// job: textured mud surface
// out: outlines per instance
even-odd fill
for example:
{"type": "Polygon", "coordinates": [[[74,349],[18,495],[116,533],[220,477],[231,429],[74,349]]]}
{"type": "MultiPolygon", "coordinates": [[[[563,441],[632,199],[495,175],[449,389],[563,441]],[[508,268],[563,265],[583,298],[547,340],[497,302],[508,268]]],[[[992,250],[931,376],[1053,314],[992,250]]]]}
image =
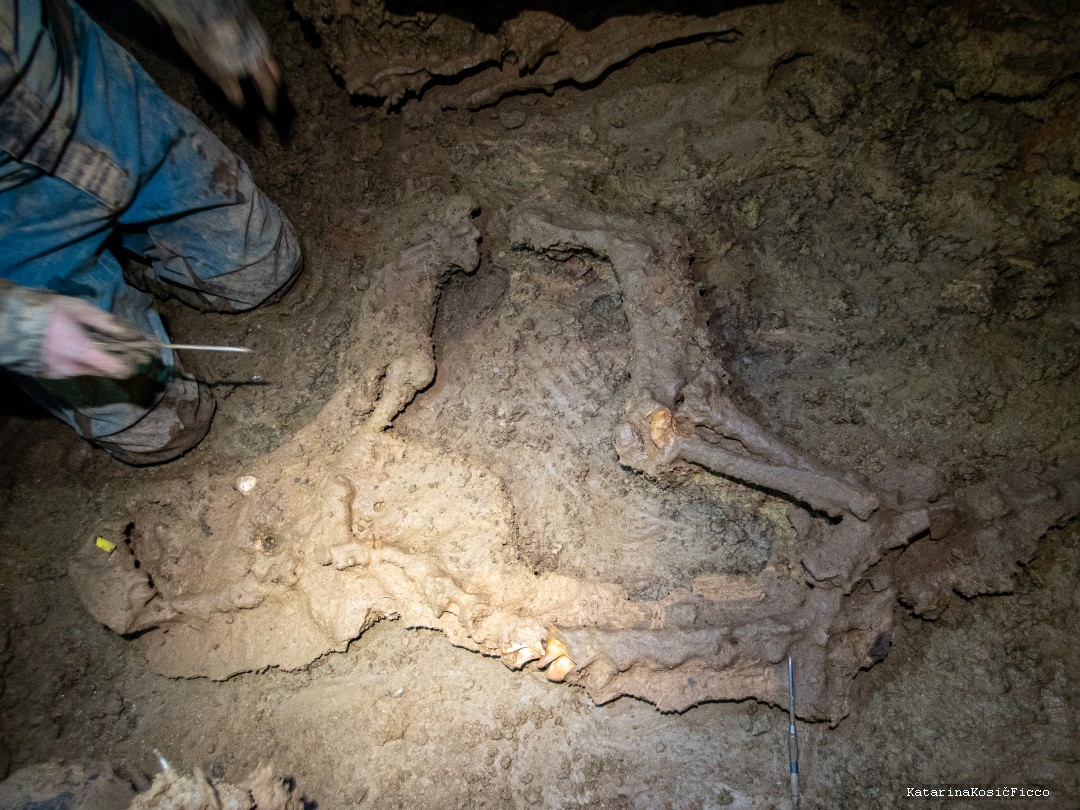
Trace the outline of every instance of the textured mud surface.
{"type": "Polygon", "coordinates": [[[314,3],[264,11],[294,88],[295,134],[287,145],[243,141],[174,66],[146,56],[162,80],[233,142],[305,232],[310,271],[296,292],[265,312],[209,319],[168,304],[174,333],[252,345],[263,359],[202,369],[217,385],[221,413],[205,445],[173,466],[128,471],[30,415],[12,415],[6,424],[4,729],[11,767],[61,757],[120,761],[152,773],[155,747],[180,764],[238,782],[263,759],[285,769],[319,806],[785,806],[784,661],[795,656],[800,707],[804,728],[804,786],[809,806],[903,805],[902,787],[929,783],[1050,784],[1064,807],[1077,797],[1075,602],[1080,302],[1075,263],[1079,198],[1077,16],[1048,4],[893,9],[788,3],[677,15],[576,20],[569,13],[500,11],[484,22],[369,4],[331,10],[314,3]],[[123,542],[111,556],[91,546],[102,532],[123,542]],[[396,109],[351,105],[345,90],[396,109]]]}

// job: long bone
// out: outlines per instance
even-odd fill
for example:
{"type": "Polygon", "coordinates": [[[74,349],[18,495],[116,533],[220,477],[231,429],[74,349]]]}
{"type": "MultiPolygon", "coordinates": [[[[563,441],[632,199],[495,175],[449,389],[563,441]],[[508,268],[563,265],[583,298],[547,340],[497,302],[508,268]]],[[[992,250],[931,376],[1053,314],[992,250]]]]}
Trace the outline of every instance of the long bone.
{"type": "Polygon", "coordinates": [[[707,370],[693,311],[694,294],[681,240],[661,230],[647,236],[633,224],[611,216],[581,212],[570,218],[576,226],[561,225],[555,217],[536,210],[517,211],[511,225],[512,243],[557,256],[581,251],[609,260],[620,287],[632,337],[631,386],[624,420],[615,428],[615,446],[622,463],[656,477],[681,460],[737,480],[781,493],[836,518],[849,513],[864,521],[880,506],[878,496],[852,476],[844,477],[773,434],[737,408],[731,398],[720,392],[719,376],[707,370]],[[737,445],[730,449],[703,437],[697,428],[705,428],[737,445]],[[690,386],[690,374],[699,375],[690,386]]]}

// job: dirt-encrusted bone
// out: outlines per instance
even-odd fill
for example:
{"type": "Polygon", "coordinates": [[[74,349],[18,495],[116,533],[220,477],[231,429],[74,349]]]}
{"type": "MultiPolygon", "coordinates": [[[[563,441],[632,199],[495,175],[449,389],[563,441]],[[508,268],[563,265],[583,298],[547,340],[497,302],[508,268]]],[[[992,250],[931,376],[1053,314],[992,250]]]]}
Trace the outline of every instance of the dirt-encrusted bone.
{"type": "Polygon", "coordinates": [[[493,104],[506,95],[531,91],[550,91],[563,84],[587,85],[645,52],[704,39],[721,40],[736,38],[740,15],[732,12],[709,16],[667,13],[661,7],[649,14],[612,17],[583,27],[548,11],[526,10],[496,26],[486,19],[483,27],[452,15],[427,13],[401,14],[390,11],[382,0],[362,0],[347,5],[326,0],[297,0],[296,10],[313,24],[323,40],[331,66],[343,78],[347,92],[394,106],[409,98],[421,96],[432,84],[442,84],[439,101],[443,107],[476,109],[493,104]]]}
{"type": "Polygon", "coordinates": [[[384,429],[421,389],[431,383],[436,371],[431,337],[439,291],[446,279],[455,272],[472,273],[476,268],[479,260],[478,243],[481,235],[471,219],[477,204],[468,198],[458,197],[449,200],[426,219],[417,223],[400,223],[400,228],[412,236],[412,242],[375,273],[376,282],[369,288],[357,328],[358,347],[355,356],[363,368],[358,369],[346,358],[345,379],[355,378],[359,370],[361,378],[354,394],[353,408],[359,413],[368,415],[368,425],[376,429],[384,429]],[[402,336],[391,342],[385,338],[390,334],[402,336]]]}
{"type": "Polygon", "coordinates": [[[527,210],[516,215],[510,232],[513,243],[558,256],[583,250],[609,260],[620,285],[633,340],[632,387],[626,407],[626,420],[615,429],[615,445],[622,463],[656,477],[681,459],[746,483],[788,495],[836,518],[848,512],[865,521],[878,507],[878,496],[854,478],[844,478],[777,437],[739,410],[723,392],[719,373],[703,369],[703,349],[695,321],[693,288],[682,243],[662,226],[649,228],[648,236],[631,222],[582,213],[569,218],[575,226],[557,224],[551,216],[527,210]],[[720,441],[711,441],[698,431],[702,427],[720,441]],[[692,386],[686,386],[692,374],[697,377],[692,386]]]}
{"type": "Polygon", "coordinates": [[[272,766],[265,764],[259,766],[238,785],[209,777],[198,766],[189,774],[175,769],[162,759],[163,769],[144,790],[136,794],[136,784],[145,784],[145,777],[124,767],[105,762],[84,764],[68,762],[38,764],[22,768],[0,783],[0,806],[7,808],[102,808],[136,810],[299,810],[307,804],[288,780],[275,775],[272,766]]]}
{"type": "Polygon", "coordinates": [[[585,252],[610,261],[622,294],[622,305],[631,327],[632,361],[630,398],[636,408],[673,407],[682,389],[701,364],[700,338],[695,323],[694,288],[687,272],[686,243],[668,229],[652,227],[646,230],[632,220],[585,211],[577,211],[559,216],[543,211],[522,208],[515,212],[510,224],[511,245],[540,251],[557,258],[565,258],[577,252],[585,252]]]}
{"type": "MultiPolygon", "coordinates": [[[[640,469],[678,487],[676,463],[689,462],[786,495],[790,530],[756,574],[698,573],[661,597],[632,599],[624,586],[601,577],[537,571],[515,552],[515,507],[504,481],[482,462],[440,449],[438,438],[383,430],[433,372],[432,319],[441,286],[450,274],[475,267],[477,236],[467,201],[453,201],[423,228],[407,230],[419,245],[386,244],[390,259],[376,272],[340,361],[341,391],[310,424],[246,471],[257,484],[244,495],[235,488],[235,472],[156,476],[130,504],[130,548],[154,593],[139,590],[137,603],[161,605],[135,642],[157,673],[221,678],[270,666],[301,668],[328,651],[341,649],[381,617],[441,630],[454,644],[502,658],[510,668],[544,665],[549,679],[579,684],[598,701],[631,694],[676,711],[706,700],[755,698],[780,704],[786,697],[786,656],[797,657],[800,714],[837,721],[845,715],[852,678],[887,654],[898,599],[927,617],[938,614],[954,596],[1004,590],[1047,529],[1080,512],[1080,479],[1075,466],[1059,465],[1043,474],[987,483],[949,494],[931,470],[893,464],[869,481],[838,474],[767,431],[733,404],[720,375],[703,372],[706,342],[698,328],[683,241],[655,222],[646,229],[624,219],[582,214],[570,228],[537,211],[519,211],[511,224],[510,243],[556,261],[584,251],[609,263],[618,279],[633,346],[625,417],[616,435],[629,428],[642,446],[640,469]],[[409,340],[390,343],[379,339],[392,317],[409,326],[409,340]],[[398,378],[388,372],[397,359],[426,373],[398,378]]],[[[109,626],[130,626],[129,603],[93,605],[109,626]]],[[[105,579],[100,566],[75,566],[82,593],[98,593],[105,579]]]]}
{"type": "MultiPolygon", "coordinates": [[[[92,616],[119,634],[136,633],[159,624],[173,617],[173,611],[165,605],[128,545],[122,541],[111,548],[108,544],[99,545],[96,537],[90,537],[79,548],[69,564],[69,572],[80,598],[92,616]]],[[[113,535],[119,540],[123,532],[113,535]]]]}

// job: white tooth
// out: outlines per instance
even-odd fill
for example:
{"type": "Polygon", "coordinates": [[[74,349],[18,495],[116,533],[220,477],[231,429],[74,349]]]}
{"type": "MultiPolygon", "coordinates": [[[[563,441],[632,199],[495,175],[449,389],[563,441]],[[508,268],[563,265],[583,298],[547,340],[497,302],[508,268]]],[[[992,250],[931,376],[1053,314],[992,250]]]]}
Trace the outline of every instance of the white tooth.
{"type": "Polygon", "coordinates": [[[561,656],[553,662],[548,667],[545,673],[548,680],[554,682],[561,682],[566,676],[570,672],[575,668],[575,664],[571,659],[566,656],[561,656]]]}
{"type": "Polygon", "coordinates": [[[541,669],[551,664],[561,657],[569,655],[569,649],[563,641],[551,635],[545,643],[545,656],[537,663],[537,667],[541,669]]]}
{"type": "Polygon", "coordinates": [[[530,661],[540,658],[541,654],[536,650],[528,645],[522,645],[503,654],[503,661],[509,668],[517,670],[521,668],[530,661]]]}

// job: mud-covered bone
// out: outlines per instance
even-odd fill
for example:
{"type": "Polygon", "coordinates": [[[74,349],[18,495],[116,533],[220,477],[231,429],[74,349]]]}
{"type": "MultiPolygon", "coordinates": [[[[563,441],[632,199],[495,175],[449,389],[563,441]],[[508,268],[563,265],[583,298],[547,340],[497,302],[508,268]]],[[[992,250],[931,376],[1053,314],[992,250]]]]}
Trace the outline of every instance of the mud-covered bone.
{"type": "Polygon", "coordinates": [[[953,594],[969,597],[985,593],[1003,593],[1011,590],[1013,577],[1034,557],[1038,541],[1048,529],[1070,519],[1080,507],[1080,459],[1062,459],[1039,477],[1029,474],[982,482],[960,489],[955,495],[952,530],[943,538],[936,538],[932,532],[907,548],[897,561],[895,574],[901,585],[901,598],[917,615],[934,619],[946,609],[953,594]]]}
{"type": "Polygon", "coordinates": [[[512,245],[560,257],[584,252],[610,261],[622,294],[622,306],[631,328],[632,360],[630,410],[645,402],[650,413],[655,405],[673,407],[682,389],[701,364],[694,310],[694,288],[686,269],[687,248],[683,240],[663,228],[653,228],[644,233],[638,223],[623,218],[584,211],[558,216],[539,209],[518,209],[510,222],[510,240],[512,245]]]}
{"type": "Polygon", "coordinates": [[[731,397],[724,394],[722,381],[714,371],[706,370],[685,390],[675,418],[680,422],[707,429],[705,434],[696,431],[681,439],[677,456],[681,459],[756,485],[787,494],[835,517],[848,512],[865,521],[879,506],[878,496],[852,474],[842,477],[818,460],[772,433],[737,407],[731,397]],[[710,434],[730,440],[735,446],[729,449],[706,438],[710,434]]]}
{"type": "Polygon", "coordinates": [[[307,804],[287,780],[275,775],[271,764],[261,764],[239,786],[220,780],[212,780],[197,766],[191,774],[179,771],[168,765],[156,775],[150,787],[135,797],[128,810],[172,810],[176,808],[209,810],[299,810],[307,804]]]}
{"type": "Polygon", "coordinates": [[[80,598],[93,617],[119,634],[136,633],[158,625],[176,614],[162,599],[151,583],[146,571],[141,569],[129,545],[122,542],[116,545],[111,552],[107,552],[97,545],[94,538],[88,538],[78,550],[69,564],[69,573],[80,598]]]}
{"type": "Polygon", "coordinates": [[[618,16],[585,25],[544,10],[527,9],[499,24],[495,7],[481,9],[490,18],[473,22],[450,14],[406,13],[388,8],[384,0],[361,0],[345,4],[319,0],[297,0],[296,10],[313,24],[323,40],[331,67],[342,76],[347,92],[395,106],[439,84],[438,102],[445,108],[480,108],[496,103],[506,95],[532,91],[550,91],[564,84],[588,85],[642,53],[701,40],[733,40],[742,16],[736,12],[711,15],[668,13],[660,6],[653,13],[618,16]]]}
{"type": "Polygon", "coordinates": [[[439,291],[446,279],[456,272],[472,273],[478,265],[480,232],[473,223],[474,201],[465,197],[454,197],[444,202],[420,222],[399,223],[399,227],[412,235],[412,243],[400,251],[374,275],[384,282],[373,284],[366,293],[364,320],[357,319],[363,330],[357,339],[363,347],[355,353],[363,364],[362,368],[351,368],[348,362],[343,370],[347,378],[361,377],[352,390],[354,410],[367,416],[369,425],[376,429],[385,429],[418,392],[431,382],[436,370],[431,338],[439,291]],[[403,335],[394,341],[385,339],[388,334],[403,335]]]}
{"type": "Polygon", "coordinates": [[[534,209],[518,212],[511,225],[511,242],[556,256],[584,251],[609,260],[620,287],[633,341],[631,387],[626,408],[627,419],[615,429],[615,445],[622,463],[657,477],[677,461],[686,461],[749,484],[785,494],[835,517],[850,513],[864,521],[879,507],[878,497],[863,484],[840,477],[802,451],[768,432],[720,392],[719,374],[702,369],[704,360],[695,327],[694,298],[684,244],[668,230],[654,226],[647,235],[627,221],[582,212],[572,218],[573,226],[562,224],[567,220],[534,209]],[[694,429],[702,427],[735,441],[739,450],[708,441],[694,429]]]}
{"type": "MultiPolygon", "coordinates": [[[[936,615],[960,594],[1004,591],[1045,530],[1080,511],[1080,476],[1069,466],[949,493],[938,475],[918,465],[883,464],[871,483],[834,472],[764,429],[737,407],[720,377],[698,373],[705,365],[683,244],[652,221],[647,228],[613,217],[586,213],[561,226],[537,210],[517,212],[510,241],[522,251],[538,251],[556,261],[582,251],[606,260],[617,277],[633,346],[625,412],[616,430],[621,453],[639,452],[638,468],[658,475],[687,460],[738,470],[745,480],[777,474],[788,492],[787,519],[764,567],[753,574],[702,573],[661,597],[636,600],[620,583],[597,576],[538,571],[514,551],[520,538],[515,503],[502,471],[446,449],[438,436],[382,428],[415,395],[418,377],[394,382],[387,370],[397,358],[420,367],[434,358],[431,322],[442,282],[453,273],[469,271],[477,251],[469,205],[454,203],[409,231],[414,244],[389,243],[362,306],[390,308],[360,319],[341,349],[340,393],[286,443],[249,466],[260,485],[246,497],[234,490],[234,473],[204,471],[149,479],[130,505],[131,544],[154,588],[164,618],[133,641],[155,671],[169,676],[227,678],[242,671],[302,667],[331,650],[341,650],[381,617],[441,630],[453,644],[501,658],[510,667],[546,665],[547,678],[579,684],[599,701],[634,694],[666,710],[681,710],[705,700],[753,698],[779,703],[786,700],[786,656],[796,657],[800,714],[837,721],[846,714],[852,679],[887,653],[898,598],[924,616],[936,615]],[[820,497],[843,514],[838,521],[809,506],[820,497]],[[407,338],[388,346],[383,332],[393,320],[407,338]],[[879,502],[861,521],[859,499],[867,491],[879,502]],[[716,461],[717,447],[733,457],[716,461]]],[[[98,568],[72,568],[83,593],[94,593],[108,582],[98,568]]]]}
{"type": "Polygon", "coordinates": [[[771,464],[751,456],[734,453],[696,436],[678,437],[673,445],[674,459],[683,460],[750,484],[787,495],[835,517],[841,517],[846,511],[865,521],[878,507],[878,497],[861,486],[849,484],[838,478],[811,471],[771,464]]]}
{"type": "Polygon", "coordinates": [[[801,449],[770,432],[756,420],[741,410],[725,391],[726,386],[720,374],[711,369],[705,369],[683,390],[678,412],[678,421],[707,429],[722,437],[736,442],[745,452],[771,464],[828,476],[835,475],[824,464],[810,456],[801,449]]]}

